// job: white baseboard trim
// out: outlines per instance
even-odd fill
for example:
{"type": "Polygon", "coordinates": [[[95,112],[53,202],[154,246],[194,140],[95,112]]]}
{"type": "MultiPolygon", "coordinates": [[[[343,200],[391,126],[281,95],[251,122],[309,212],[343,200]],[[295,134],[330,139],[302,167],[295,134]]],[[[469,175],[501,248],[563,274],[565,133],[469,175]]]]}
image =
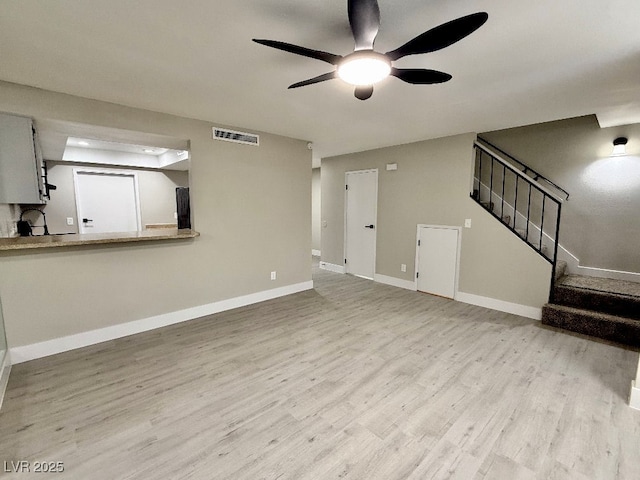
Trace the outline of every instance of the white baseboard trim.
{"type": "Polygon", "coordinates": [[[126,323],[80,333],[33,344],[11,348],[11,357],[13,364],[16,364],[83,347],[187,321],[202,317],[284,296],[308,290],[313,289],[313,281],[307,281],[225,300],[147,318],[126,323]]]}
{"type": "Polygon", "coordinates": [[[640,410],[640,387],[637,387],[635,381],[632,381],[630,396],[629,403],[630,407],[636,409],[640,410]]]}
{"type": "Polygon", "coordinates": [[[463,292],[457,292],[455,296],[455,300],[465,303],[484,307],[533,319],[537,320],[541,320],[542,314],[542,309],[534,307],[518,304],[496,299],[463,292]]]}
{"type": "Polygon", "coordinates": [[[640,282],[640,273],[622,271],[598,268],[593,267],[589,267],[577,266],[577,274],[587,276],[613,279],[629,281],[636,282],[640,282]]]}
{"type": "Polygon", "coordinates": [[[560,245],[559,244],[558,257],[559,260],[563,260],[567,262],[567,273],[600,278],[607,278],[628,281],[640,282],[640,273],[607,269],[601,268],[582,266],[578,258],[570,252],[560,245]]]}
{"type": "Polygon", "coordinates": [[[319,265],[320,269],[322,269],[336,273],[346,274],[346,270],[344,266],[337,265],[321,261],[320,261],[319,265]]]}
{"type": "Polygon", "coordinates": [[[315,256],[320,257],[321,255],[321,250],[312,249],[312,256],[315,256]]]}
{"type": "Polygon", "coordinates": [[[376,273],[374,276],[374,281],[380,283],[414,291],[416,291],[417,287],[415,282],[401,279],[376,273]]]}
{"type": "Polygon", "coordinates": [[[11,360],[10,353],[11,352],[7,351],[4,359],[2,365],[0,365],[0,410],[2,407],[3,401],[10,374],[11,368],[11,360]]]}

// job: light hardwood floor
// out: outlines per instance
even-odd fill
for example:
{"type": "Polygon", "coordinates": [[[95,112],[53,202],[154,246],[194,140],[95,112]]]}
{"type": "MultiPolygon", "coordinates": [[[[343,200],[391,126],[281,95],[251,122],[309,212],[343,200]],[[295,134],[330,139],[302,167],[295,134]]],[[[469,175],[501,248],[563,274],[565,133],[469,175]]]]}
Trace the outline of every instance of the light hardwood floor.
{"type": "Polygon", "coordinates": [[[0,461],[64,461],[64,474],[0,474],[1,478],[128,479],[340,479],[556,479],[640,479],[640,412],[628,408],[626,399],[638,360],[637,352],[544,327],[539,322],[347,276],[314,270],[315,290],[20,365],[14,366],[0,418],[0,461]]]}

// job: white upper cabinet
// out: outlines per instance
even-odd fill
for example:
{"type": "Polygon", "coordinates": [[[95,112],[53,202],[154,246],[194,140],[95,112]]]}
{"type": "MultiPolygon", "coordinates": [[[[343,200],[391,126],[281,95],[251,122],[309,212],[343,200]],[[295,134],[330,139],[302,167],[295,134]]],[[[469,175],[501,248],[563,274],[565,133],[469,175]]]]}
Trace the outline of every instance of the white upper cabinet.
{"type": "Polygon", "coordinates": [[[0,114],[0,203],[17,204],[39,204],[44,203],[43,196],[44,191],[43,178],[42,159],[38,147],[37,149],[32,119],[16,115],[0,114]]]}

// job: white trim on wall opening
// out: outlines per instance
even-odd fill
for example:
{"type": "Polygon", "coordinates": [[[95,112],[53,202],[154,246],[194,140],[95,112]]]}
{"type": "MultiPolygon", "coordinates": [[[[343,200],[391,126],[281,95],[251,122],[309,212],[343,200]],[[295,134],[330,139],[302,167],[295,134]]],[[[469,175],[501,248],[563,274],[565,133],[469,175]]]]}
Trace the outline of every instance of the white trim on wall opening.
{"type": "Polygon", "coordinates": [[[7,349],[5,353],[4,358],[0,367],[0,409],[1,409],[9,378],[11,369],[11,360],[10,351],[7,349]]]}
{"type": "Polygon", "coordinates": [[[629,402],[630,407],[640,410],[640,359],[639,361],[636,376],[636,378],[632,381],[629,402]]]}

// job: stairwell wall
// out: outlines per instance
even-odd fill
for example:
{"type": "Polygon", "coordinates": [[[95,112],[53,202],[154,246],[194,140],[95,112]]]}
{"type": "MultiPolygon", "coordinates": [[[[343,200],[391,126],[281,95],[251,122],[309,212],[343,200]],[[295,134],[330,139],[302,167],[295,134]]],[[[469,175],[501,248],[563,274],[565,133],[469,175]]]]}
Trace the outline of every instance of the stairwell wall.
{"type": "Polygon", "coordinates": [[[462,229],[459,292],[539,308],[548,300],[551,267],[548,263],[469,197],[473,164],[473,144],[476,134],[465,134],[322,159],[322,262],[344,266],[344,222],[345,172],[375,168],[379,170],[376,269],[377,274],[412,282],[415,278],[416,225],[421,224],[462,226],[466,218],[472,218],[472,229],[462,229]],[[398,163],[398,171],[385,171],[386,163],[398,163]],[[401,264],[407,265],[407,272],[401,272],[401,264]]]}
{"type": "Polygon", "coordinates": [[[480,135],[570,192],[570,199],[563,204],[559,243],[579,259],[582,266],[618,271],[640,273],[640,257],[637,253],[636,239],[640,236],[640,218],[637,214],[637,207],[640,203],[640,124],[627,125],[618,127],[600,128],[595,115],[581,117],[484,133],[480,135]],[[613,140],[619,136],[628,136],[627,155],[622,157],[611,157],[613,140]]]}

